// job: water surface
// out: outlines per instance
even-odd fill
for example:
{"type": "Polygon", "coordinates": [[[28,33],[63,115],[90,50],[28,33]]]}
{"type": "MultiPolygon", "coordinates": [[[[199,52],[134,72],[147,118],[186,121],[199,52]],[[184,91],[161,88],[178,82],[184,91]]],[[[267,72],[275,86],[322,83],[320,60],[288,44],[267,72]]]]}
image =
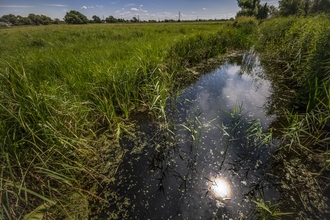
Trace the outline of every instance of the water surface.
{"type": "Polygon", "coordinates": [[[117,173],[117,180],[112,189],[120,195],[120,205],[113,204],[111,209],[117,209],[121,206],[120,218],[129,219],[210,219],[214,218],[235,219],[245,216],[253,218],[253,200],[263,197],[269,200],[275,199],[278,195],[271,185],[271,181],[266,174],[268,167],[268,163],[273,147],[262,142],[265,137],[262,133],[273,119],[265,114],[265,106],[270,95],[270,83],[262,77],[263,69],[258,65],[251,67],[248,72],[238,64],[226,62],[215,70],[202,76],[196,83],[186,88],[169,101],[167,112],[167,124],[157,128],[153,127],[147,117],[138,122],[140,130],[143,134],[139,136],[139,141],[126,140],[125,145],[130,151],[125,156],[124,160],[117,173]],[[223,185],[220,179],[224,179],[227,184],[223,185]],[[247,132],[249,129],[254,132],[247,132]]]}

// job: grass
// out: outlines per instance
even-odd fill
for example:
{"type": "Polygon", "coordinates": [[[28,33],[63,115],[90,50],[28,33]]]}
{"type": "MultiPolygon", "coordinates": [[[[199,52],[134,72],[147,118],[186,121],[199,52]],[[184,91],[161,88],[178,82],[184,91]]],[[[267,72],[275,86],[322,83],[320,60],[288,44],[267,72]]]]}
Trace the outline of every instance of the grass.
{"type": "MultiPolygon", "coordinates": [[[[294,201],[284,200],[280,206],[261,201],[256,202],[261,217],[282,213],[293,212],[301,218],[306,218],[327,210],[327,204],[322,192],[327,185],[330,162],[329,157],[330,119],[330,20],[325,16],[320,15],[315,17],[297,18],[293,17],[272,19],[259,24],[255,19],[243,17],[231,23],[126,24],[66,25],[31,27],[17,27],[0,30],[0,198],[0,219],[19,219],[37,216],[51,219],[64,218],[82,218],[87,215],[88,197],[98,198],[85,182],[111,181],[125,153],[119,145],[121,134],[130,132],[130,115],[135,111],[151,111],[159,121],[167,121],[165,110],[167,98],[185,83],[190,76],[183,70],[204,60],[237,49],[248,49],[255,43],[255,49],[261,53],[261,62],[273,72],[268,77],[274,89],[274,94],[270,106],[278,116],[273,133],[263,134],[258,121],[251,122],[247,137],[250,145],[265,144],[273,135],[281,140],[281,145],[274,157],[274,174],[278,178],[283,196],[291,197],[294,201]],[[78,199],[85,212],[76,207],[78,199]],[[107,179],[104,173],[110,173],[107,179]]],[[[237,107],[234,116],[241,111],[237,107]]]]}
{"type": "Polygon", "coordinates": [[[260,24],[257,50],[262,51],[262,60],[271,69],[269,77],[276,94],[271,101],[271,106],[278,117],[275,124],[275,128],[280,135],[276,136],[281,140],[280,148],[274,156],[275,160],[274,167],[275,172],[280,170],[281,174],[274,173],[280,183],[283,194],[292,196],[292,201],[284,200],[283,207],[290,212],[294,212],[298,218],[311,218],[320,217],[329,209],[323,191],[328,185],[328,162],[330,127],[330,121],[329,90],[330,86],[329,75],[330,43],[329,27],[330,21],[326,16],[321,15],[316,17],[298,18],[293,17],[273,19],[260,24]],[[304,207],[301,211],[298,207],[304,207]]]}
{"type": "Polygon", "coordinates": [[[34,215],[55,219],[65,216],[69,218],[78,218],[82,215],[78,208],[72,208],[72,198],[81,198],[84,202],[87,196],[97,198],[85,183],[92,181],[97,183],[96,179],[104,179],[102,166],[107,167],[106,160],[113,161],[106,172],[114,176],[124,151],[117,145],[123,132],[129,132],[131,123],[129,119],[132,112],[148,110],[154,113],[159,120],[166,120],[164,111],[167,99],[182,81],[176,81],[184,68],[232,49],[246,49],[251,46],[251,37],[244,32],[242,28],[230,26],[220,23],[169,24],[81,25],[77,26],[67,25],[31,27],[18,27],[0,30],[0,77],[1,81],[0,88],[0,173],[0,218],[9,219],[20,219],[34,215]]]}

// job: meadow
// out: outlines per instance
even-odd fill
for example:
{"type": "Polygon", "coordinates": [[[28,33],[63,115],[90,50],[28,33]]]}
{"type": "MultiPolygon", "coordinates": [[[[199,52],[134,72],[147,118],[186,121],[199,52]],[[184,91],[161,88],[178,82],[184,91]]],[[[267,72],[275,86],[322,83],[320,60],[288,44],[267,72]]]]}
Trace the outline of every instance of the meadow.
{"type": "Polygon", "coordinates": [[[1,30],[0,45],[0,76],[1,80],[0,91],[1,102],[0,107],[0,133],[2,141],[0,145],[0,188],[1,218],[16,219],[43,215],[48,209],[53,210],[47,213],[49,218],[64,216],[72,217],[73,197],[85,202],[87,196],[98,197],[84,184],[92,180],[96,182],[104,177],[102,171],[107,168],[107,172],[115,171],[120,162],[123,151],[118,145],[119,139],[124,132],[129,132],[132,122],[129,121],[130,113],[138,111],[149,111],[159,120],[164,120],[164,110],[167,99],[180,83],[179,78],[184,80],[190,77],[184,74],[184,69],[205,59],[223,54],[228,50],[239,49],[247,49],[251,46],[252,38],[246,32],[252,32],[249,28],[238,28],[221,23],[140,24],[110,25],[105,24],[93,25],[61,25],[30,27],[17,27],[1,30]],[[102,158],[103,154],[112,155],[109,162],[102,158]]]}
{"type": "MultiPolygon", "coordinates": [[[[220,56],[234,50],[248,50],[254,45],[269,73],[268,77],[272,84],[274,95],[270,101],[269,112],[278,115],[273,125],[274,136],[280,140],[279,150],[274,154],[274,177],[280,184],[279,188],[283,194],[283,202],[278,207],[284,211],[298,213],[297,217],[306,218],[315,213],[328,211],[326,199],[323,194],[329,187],[330,153],[329,149],[330,131],[330,86],[329,82],[330,64],[330,20],[325,16],[300,18],[293,17],[269,19],[260,23],[256,19],[244,17],[228,23],[212,22],[208,23],[112,24],[62,25],[27,27],[15,27],[0,30],[0,203],[0,219],[19,219],[45,215],[50,219],[87,217],[89,211],[88,202],[89,198],[101,199],[88,183],[93,182],[101,186],[101,182],[111,181],[125,153],[119,142],[122,135],[130,132],[134,122],[130,121],[131,114],[141,111],[147,111],[159,122],[166,121],[165,108],[167,99],[190,79],[195,77],[184,70],[209,58],[220,56]],[[303,206],[305,211],[297,210],[303,206]]],[[[277,217],[268,212],[266,207],[259,201],[259,207],[265,218],[277,217]]]]}

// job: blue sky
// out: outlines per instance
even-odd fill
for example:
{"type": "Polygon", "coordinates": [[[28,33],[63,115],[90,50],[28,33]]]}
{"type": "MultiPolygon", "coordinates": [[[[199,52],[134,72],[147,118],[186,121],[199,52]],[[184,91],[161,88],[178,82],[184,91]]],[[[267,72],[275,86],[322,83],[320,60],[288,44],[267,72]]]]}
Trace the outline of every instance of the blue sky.
{"type": "MultiPolygon", "coordinates": [[[[7,14],[26,16],[30,13],[39,14],[43,14],[52,18],[58,18],[62,20],[67,12],[71,10],[75,10],[79,11],[91,19],[94,14],[101,18],[110,16],[111,15],[118,18],[130,19],[135,16],[140,18],[140,20],[151,20],[178,19],[180,14],[181,20],[208,19],[218,19],[235,17],[236,13],[239,9],[237,5],[237,0],[161,0],[107,0],[109,1],[103,0],[0,0],[0,16],[7,14]]],[[[267,2],[272,5],[278,5],[278,0],[264,0],[261,2],[267,2]]]]}

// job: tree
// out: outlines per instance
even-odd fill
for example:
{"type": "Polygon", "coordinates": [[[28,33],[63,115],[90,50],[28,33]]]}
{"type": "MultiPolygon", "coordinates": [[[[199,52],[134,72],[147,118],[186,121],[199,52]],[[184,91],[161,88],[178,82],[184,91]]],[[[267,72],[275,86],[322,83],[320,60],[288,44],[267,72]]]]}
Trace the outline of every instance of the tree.
{"type": "Polygon", "coordinates": [[[99,17],[95,15],[92,17],[94,21],[94,23],[101,23],[102,22],[100,18],[101,17],[99,17]]]}
{"type": "Polygon", "coordinates": [[[7,14],[9,15],[4,15],[1,17],[1,21],[8,22],[9,22],[14,25],[17,25],[18,21],[17,22],[17,18],[16,16],[12,14],[7,14]]]}
{"type": "Polygon", "coordinates": [[[116,23],[117,21],[116,17],[115,19],[111,14],[110,16],[106,18],[106,22],[109,23],[116,23]]]}
{"type": "Polygon", "coordinates": [[[60,23],[60,19],[56,18],[55,18],[53,22],[53,24],[59,24],[60,23]]]}
{"type": "Polygon", "coordinates": [[[32,25],[34,24],[32,20],[31,19],[27,17],[23,17],[18,15],[17,17],[18,21],[18,24],[21,25],[32,25]]]}
{"type": "Polygon", "coordinates": [[[330,11],[330,1],[328,0],[314,0],[314,4],[312,4],[311,11],[311,13],[329,13],[330,11]]]}
{"type": "Polygon", "coordinates": [[[326,13],[330,12],[330,1],[328,0],[282,0],[280,1],[279,2],[279,14],[283,16],[297,15],[300,16],[306,16],[310,14],[325,13],[326,13]]]}
{"type": "Polygon", "coordinates": [[[260,5],[260,0],[237,0],[238,4],[238,5],[241,9],[242,10],[238,12],[238,16],[244,15],[245,16],[257,16],[258,12],[258,8],[260,5]]]}
{"type": "Polygon", "coordinates": [[[138,22],[139,21],[137,17],[133,17],[131,21],[132,22],[138,22]]]}
{"type": "Polygon", "coordinates": [[[269,16],[272,17],[278,16],[279,13],[278,8],[273,5],[269,6],[269,16]]]}
{"type": "Polygon", "coordinates": [[[279,11],[280,15],[284,16],[297,15],[303,14],[302,13],[302,1],[300,0],[283,0],[279,1],[279,11]]]}
{"type": "Polygon", "coordinates": [[[261,20],[262,19],[266,19],[268,17],[270,10],[266,2],[264,5],[258,5],[258,9],[256,17],[261,20]]]}
{"type": "Polygon", "coordinates": [[[43,15],[41,15],[40,18],[43,25],[48,25],[52,23],[52,19],[50,17],[43,15]]]}
{"type": "Polygon", "coordinates": [[[69,24],[87,24],[88,22],[88,20],[86,16],[79,12],[74,10],[69,11],[71,12],[67,12],[64,18],[64,21],[69,24]]]}
{"type": "Polygon", "coordinates": [[[237,0],[238,4],[238,6],[242,9],[238,12],[237,13],[236,17],[243,16],[254,16],[259,19],[264,19],[268,17],[270,11],[270,7],[266,3],[262,5],[260,4],[260,0],[237,0]]]}

